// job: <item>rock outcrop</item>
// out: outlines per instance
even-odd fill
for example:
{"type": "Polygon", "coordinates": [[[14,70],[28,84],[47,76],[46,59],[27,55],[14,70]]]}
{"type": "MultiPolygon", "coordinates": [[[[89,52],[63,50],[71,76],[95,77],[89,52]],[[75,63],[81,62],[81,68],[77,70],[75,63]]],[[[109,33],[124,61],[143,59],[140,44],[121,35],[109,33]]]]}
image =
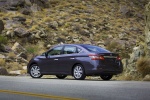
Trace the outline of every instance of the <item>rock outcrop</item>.
{"type": "Polygon", "coordinates": [[[145,29],[145,35],[144,40],[146,41],[140,41],[140,43],[136,43],[139,45],[135,47],[134,47],[132,51],[132,54],[130,55],[130,59],[125,60],[123,61],[125,66],[125,73],[124,71],[125,76],[129,76],[133,78],[130,80],[134,80],[138,79],[137,80],[141,78],[143,78],[143,80],[150,80],[149,76],[150,72],[146,74],[148,74],[149,75],[145,75],[143,76],[143,73],[145,72],[142,72],[150,69],[149,66],[149,64],[147,62],[150,62],[150,61],[148,61],[148,60],[150,56],[150,1],[146,6],[146,12],[145,10],[146,14],[145,19],[146,24],[145,29]],[[141,64],[146,64],[141,66],[136,65],[139,63],[141,64]],[[142,73],[140,73],[140,70],[139,72],[138,67],[140,67],[140,69],[142,73]],[[144,77],[145,76],[145,79],[144,77]]]}
{"type": "Polygon", "coordinates": [[[145,20],[146,24],[145,31],[145,40],[146,44],[145,42],[146,46],[146,55],[150,57],[150,1],[146,6],[146,10],[145,13],[146,11],[146,16],[145,20]]]}

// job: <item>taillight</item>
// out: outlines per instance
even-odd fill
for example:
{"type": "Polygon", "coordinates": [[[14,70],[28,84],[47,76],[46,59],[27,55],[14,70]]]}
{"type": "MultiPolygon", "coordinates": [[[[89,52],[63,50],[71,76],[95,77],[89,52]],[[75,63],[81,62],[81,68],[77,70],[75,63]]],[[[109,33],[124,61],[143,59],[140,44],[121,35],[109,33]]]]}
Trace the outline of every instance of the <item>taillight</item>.
{"type": "Polygon", "coordinates": [[[116,60],[117,58],[117,60],[121,60],[120,56],[117,56],[116,60]]]}
{"type": "Polygon", "coordinates": [[[98,57],[101,59],[99,60],[104,60],[106,59],[102,56],[98,57]]]}
{"type": "Polygon", "coordinates": [[[89,54],[89,57],[93,60],[105,60],[103,56],[99,55],[89,54]]]}

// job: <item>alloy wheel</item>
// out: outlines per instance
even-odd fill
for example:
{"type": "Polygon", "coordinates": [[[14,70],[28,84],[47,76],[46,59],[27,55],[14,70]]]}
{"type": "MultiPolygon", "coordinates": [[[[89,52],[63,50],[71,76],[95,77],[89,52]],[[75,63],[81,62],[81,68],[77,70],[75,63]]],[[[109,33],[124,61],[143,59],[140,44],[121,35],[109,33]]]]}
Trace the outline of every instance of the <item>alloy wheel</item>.
{"type": "Polygon", "coordinates": [[[85,77],[85,73],[83,67],[79,64],[75,66],[73,70],[73,75],[75,79],[80,80],[84,80],[86,76],[85,77]]]}
{"type": "Polygon", "coordinates": [[[31,66],[30,71],[30,76],[34,78],[38,78],[42,77],[42,75],[40,71],[40,69],[38,65],[35,64],[31,66]]]}

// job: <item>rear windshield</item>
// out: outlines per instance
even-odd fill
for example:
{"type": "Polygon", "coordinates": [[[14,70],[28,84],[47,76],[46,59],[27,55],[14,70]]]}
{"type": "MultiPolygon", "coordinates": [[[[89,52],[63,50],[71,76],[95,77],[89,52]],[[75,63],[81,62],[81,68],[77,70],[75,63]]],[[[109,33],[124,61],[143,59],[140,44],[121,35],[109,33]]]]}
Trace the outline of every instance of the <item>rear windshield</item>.
{"type": "Polygon", "coordinates": [[[106,53],[111,52],[103,48],[97,46],[87,45],[83,45],[81,46],[90,52],[102,53],[106,53]]]}

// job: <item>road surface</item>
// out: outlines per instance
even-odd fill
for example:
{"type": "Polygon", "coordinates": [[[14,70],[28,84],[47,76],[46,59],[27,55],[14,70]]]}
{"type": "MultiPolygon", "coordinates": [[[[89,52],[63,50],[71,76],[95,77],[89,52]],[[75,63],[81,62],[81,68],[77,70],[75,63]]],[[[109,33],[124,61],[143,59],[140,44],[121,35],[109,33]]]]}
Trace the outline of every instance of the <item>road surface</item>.
{"type": "Polygon", "coordinates": [[[16,77],[4,76],[0,76],[0,100],[150,100],[150,82],[130,81],[105,81],[93,79],[94,80],[82,80],[66,79],[46,78],[37,79],[33,79],[29,77],[16,77]]]}

